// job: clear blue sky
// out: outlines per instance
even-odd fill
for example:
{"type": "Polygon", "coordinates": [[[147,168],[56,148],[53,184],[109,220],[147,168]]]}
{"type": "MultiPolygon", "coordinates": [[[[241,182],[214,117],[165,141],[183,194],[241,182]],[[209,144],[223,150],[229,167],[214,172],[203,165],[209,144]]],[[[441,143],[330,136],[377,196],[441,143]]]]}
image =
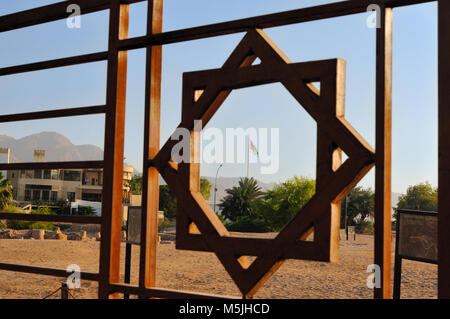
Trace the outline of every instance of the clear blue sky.
{"type": "MultiPolygon", "coordinates": [[[[424,181],[437,185],[437,36],[436,3],[396,9],[394,14],[393,155],[393,191],[404,192],[408,185],[424,181]]],[[[374,147],[375,143],[375,30],[366,27],[367,14],[357,15],[265,30],[274,42],[295,62],[334,58],[338,57],[347,60],[346,118],[374,147]]],[[[208,126],[221,128],[232,127],[280,127],[280,170],[275,175],[260,175],[258,165],[251,165],[251,175],[266,182],[281,181],[294,175],[315,176],[315,123],[280,84],[234,91],[208,126]]],[[[106,63],[91,64],[4,77],[0,77],[0,109],[2,114],[102,104],[105,100],[106,63]]],[[[64,20],[0,34],[0,67],[107,50],[108,11],[82,16],[82,29],[68,29],[64,20]]],[[[164,46],[162,108],[162,144],[168,138],[180,121],[182,72],[220,67],[244,34],[226,36],[164,46]]],[[[200,0],[166,0],[164,11],[164,31],[172,30],[336,1],[300,0],[234,0],[222,1],[200,0]]],[[[143,110],[144,100],[144,50],[136,50],[129,53],[126,142],[126,160],[140,170],[142,165],[143,110]]],[[[56,131],[65,135],[76,144],[93,144],[103,147],[104,116],[88,116],[77,118],[0,124],[0,133],[18,138],[43,131],[56,131]]],[[[131,6],[131,37],[144,34],[146,21],[146,3],[131,6]]],[[[0,15],[6,14],[56,2],[49,0],[1,1],[0,15]]],[[[221,172],[221,176],[242,176],[246,174],[245,165],[225,165],[221,172]]],[[[202,165],[202,175],[214,176],[217,165],[202,165]]],[[[360,183],[373,188],[373,171],[360,183]]]]}

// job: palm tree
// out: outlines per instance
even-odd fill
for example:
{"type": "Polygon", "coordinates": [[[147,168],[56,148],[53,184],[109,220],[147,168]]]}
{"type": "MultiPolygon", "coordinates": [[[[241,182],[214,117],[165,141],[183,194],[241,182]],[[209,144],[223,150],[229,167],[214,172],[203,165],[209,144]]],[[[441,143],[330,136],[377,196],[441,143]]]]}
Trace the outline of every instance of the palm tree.
{"type": "Polygon", "coordinates": [[[253,203],[261,198],[264,194],[261,189],[258,185],[257,181],[253,178],[241,178],[239,181],[239,185],[234,187],[230,189],[226,189],[227,194],[219,205],[221,209],[221,215],[229,220],[234,221],[238,218],[242,216],[248,216],[253,214],[253,203]]]}
{"type": "Polygon", "coordinates": [[[2,210],[6,208],[12,201],[13,197],[12,191],[12,187],[10,181],[4,178],[2,173],[0,171],[0,210],[2,210]]]}

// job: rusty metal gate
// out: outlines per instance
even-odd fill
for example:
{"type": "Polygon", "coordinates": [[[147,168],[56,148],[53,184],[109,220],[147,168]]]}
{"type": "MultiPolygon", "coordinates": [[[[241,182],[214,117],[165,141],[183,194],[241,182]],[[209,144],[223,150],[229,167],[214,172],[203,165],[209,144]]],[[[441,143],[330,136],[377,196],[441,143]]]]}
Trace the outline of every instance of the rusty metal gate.
{"type": "MultiPolygon", "coordinates": [[[[10,67],[0,68],[0,76],[107,60],[107,97],[105,105],[7,115],[0,115],[0,123],[95,114],[105,114],[104,161],[98,161],[0,164],[0,170],[102,168],[104,172],[102,217],[61,216],[0,213],[0,219],[31,220],[97,224],[101,225],[100,265],[98,273],[81,273],[82,279],[99,281],[99,298],[117,297],[118,293],[134,294],[142,298],[201,298],[221,296],[156,288],[156,264],[159,173],[163,176],[177,197],[177,248],[214,252],[239,288],[244,298],[251,298],[284,261],[289,258],[331,261],[336,260],[339,236],[339,202],[367,172],[375,165],[375,263],[381,266],[381,287],[373,289],[375,298],[391,298],[391,106],[392,82],[392,22],[394,8],[429,2],[438,2],[439,64],[439,298],[450,298],[450,238],[447,234],[450,224],[450,98],[448,88],[450,81],[450,0],[352,0],[162,33],[163,0],[148,0],[147,35],[133,38],[128,37],[129,5],[147,0],[74,0],[61,2],[0,17],[0,33],[67,18],[66,8],[70,4],[79,5],[82,15],[108,9],[110,14],[108,51],[10,67]],[[186,73],[183,78],[183,112],[180,127],[194,131],[194,120],[208,121],[233,89],[279,81],[305,108],[318,124],[318,176],[316,194],[285,229],[274,240],[233,238],[199,195],[199,165],[194,163],[175,163],[169,154],[173,145],[170,140],[160,149],[160,109],[162,45],[218,36],[246,32],[245,37],[220,69],[186,73]],[[341,93],[345,88],[345,63],[339,59],[304,63],[292,63],[264,33],[263,29],[366,12],[374,4],[380,8],[376,38],[376,150],[372,149],[345,120],[341,93]],[[126,85],[127,50],[146,48],[146,64],[143,181],[141,245],[138,286],[123,284],[119,280],[126,85]],[[301,241],[313,229],[316,235],[313,242],[301,241]],[[321,94],[315,91],[309,82],[321,81],[321,94]],[[341,149],[349,155],[349,160],[341,164],[341,149]],[[249,266],[245,256],[255,256],[256,260],[249,266]],[[261,58],[261,65],[251,65],[256,58],[261,58]]],[[[64,277],[68,274],[64,270],[0,263],[0,270],[64,277]]],[[[197,146],[198,136],[194,134],[191,143],[191,151],[197,146]]]]}

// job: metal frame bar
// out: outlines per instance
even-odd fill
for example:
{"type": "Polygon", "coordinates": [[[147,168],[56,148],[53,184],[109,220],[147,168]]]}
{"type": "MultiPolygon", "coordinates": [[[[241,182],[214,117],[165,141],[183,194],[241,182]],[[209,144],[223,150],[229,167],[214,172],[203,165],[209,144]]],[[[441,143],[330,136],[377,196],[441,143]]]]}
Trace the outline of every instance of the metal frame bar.
{"type": "Polygon", "coordinates": [[[0,213],[0,219],[7,220],[35,221],[54,222],[69,223],[92,224],[101,224],[101,217],[93,217],[70,215],[50,215],[30,214],[8,213],[0,213]]]}
{"type": "Polygon", "coordinates": [[[118,51],[117,44],[119,39],[128,38],[129,12],[129,5],[121,4],[117,1],[112,1],[110,9],[109,41],[108,56],[107,87],[107,102],[108,108],[105,118],[105,129],[104,172],[102,203],[102,220],[101,230],[102,238],[100,248],[100,267],[99,298],[118,298],[117,294],[110,295],[110,283],[119,281],[120,275],[120,254],[122,211],[123,173],[126,93],[127,69],[127,51],[118,51]]]}
{"type": "Polygon", "coordinates": [[[38,162],[20,163],[0,164],[0,170],[15,170],[30,169],[28,170],[37,169],[72,169],[95,168],[102,168],[104,161],[68,161],[66,162],[38,162]]]}
{"type": "Polygon", "coordinates": [[[63,58],[51,60],[32,63],[2,68],[0,70],[0,76],[4,76],[28,72],[39,71],[54,68],[62,67],[71,66],[84,63],[90,63],[102,61],[108,59],[108,52],[101,52],[97,53],[83,55],[72,57],[63,58]]]}
{"type": "Polygon", "coordinates": [[[375,180],[375,216],[374,263],[380,267],[381,273],[381,287],[373,289],[375,298],[386,299],[391,297],[391,174],[392,122],[391,118],[392,108],[392,22],[393,8],[381,7],[380,18],[379,16],[381,27],[376,30],[376,147],[375,180]]]}
{"type": "MultiPolygon", "coordinates": [[[[65,270],[49,268],[32,266],[3,263],[0,263],[0,270],[3,270],[17,272],[42,275],[58,277],[67,277],[69,273],[65,270]]],[[[98,281],[99,275],[95,273],[81,272],[80,274],[82,279],[92,281],[98,281]]]]}
{"type": "MultiPolygon", "coordinates": [[[[3,68],[0,69],[0,76],[5,76],[48,69],[101,61],[105,60],[109,58],[109,51],[89,54],[33,63],[3,68]]],[[[76,116],[107,113],[110,108],[106,105],[93,106],[73,108],[14,114],[0,115],[0,123],[76,116]]],[[[7,31],[4,25],[11,21],[18,26],[22,26],[38,24],[40,20],[48,18],[45,14],[39,17],[39,12],[57,12],[61,17],[61,11],[66,15],[65,8],[68,4],[64,2],[15,14],[0,17],[0,32],[7,31]]],[[[104,168],[104,163],[103,159],[98,161],[79,161],[57,162],[23,163],[0,164],[0,170],[43,169],[71,169],[94,168],[104,168]]],[[[104,216],[100,217],[73,216],[0,213],[0,218],[8,220],[39,221],[94,224],[104,224],[105,220],[104,216]]],[[[43,275],[61,277],[67,277],[68,273],[64,270],[55,269],[23,265],[0,263],[0,269],[8,271],[29,273],[43,275]]],[[[81,273],[82,278],[86,280],[99,281],[100,274],[88,273],[81,273]]],[[[74,1],[78,3],[85,5],[89,3],[93,5],[95,1],[74,1]]]]}
{"type": "MultiPolygon", "coordinates": [[[[193,295],[148,288],[154,284],[155,260],[155,224],[158,192],[158,175],[151,163],[153,157],[159,150],[160,102],[159,98],[161,81],[160,71],[161,45],[243,32],[257,28],[268,28],[343,16],[365,12],[369,4],[378,4],[382,9],[382,27],[377,32],[377,88],[376,119],[377,123],[376,198],[376,212],[375,263],[386,269],[390,269],[390,203],[391,107],[392,8],[437,1],[439,5],[439,185],[440,192],[439,204],[439,297],[450,298],[450,252],[445,250],[450,244],[447,233],[450,223],[450,201],[448,180],[450,180],[450,136],[448,123],[450,123],[450,99],[447,88],[449,83],[450,65],[449,51],[450,35],[450,3],[446,0],[351,0],[208,25],[166,32],[162,32],[162,0],[149,0],[148,32],[146,36],[127,39],[127,34],[128,5],[146,0],[71,0],[0,17],[0,32],[4,32],[67,18],[66,8],[68,4],[78,4],[84,14],[110,9],[109,51],[9,67],[0,69],[0,76],[99,61],[107,59],[108,65],[107,104],[100,106],[6,115],[0,115],[0,123],[27,120],[105,113],[105,161],[53,163],[32,163],[0,164],[0,169],[69,168],[104,167],[107,177],[105,182],[102,224],[102,236],[100,262],[100,283],[99,296],[105,298],[115,292],[133,291],[144,297],[193,295]],[[141,254],[139,288],[111,283],[117,282],[120,241],[119,186],[119,175],[123,168],[123,127],[125,104],[126,50],[147,47],[146,111],[144,145],[144,173],[143,220],[144,248],[141,254]]],[[[375,289],[375,298],[390,298],[390,271],[382,271],[382,289],[375,289]]]]}
{"type": "Polygon", "coordinates": [[[194,299],[225,299],[223,298],[232,299],[238,299],[230,296],[207,294],[202,293],[160,288],[142,288],[130,285],[124,284],[111,284],[111,288],[113,292],[126,293],[139,296],[142,298],[154,298],[177,299],[187,299],[185,298],[194,299]]]}
{"type": "Polygon", "coordinates": [[[449,234],[450,224],[450,95],[448,89],[450,85],[450,1],[446,0],[438,0],[438,66],[439,78],[438,83],[439,87],[438,100],[438,125],[439,129],[438,134],[438,185],[439,189],[438,204],[438,288],[438,297],[443,298],[450,299],[450,238],[449,234]]]}
{"type": "MultiPolygon", "coordinates": [[[[145,94],[145,112],[144,129],[143,170],[141,232],[139,275],[139,287],[142,289],[156,286],[156,258],[158,230],[159,186],[159,174],[156,168],[147,166],[148,159],[155,157],[160,148],[160,124],[161,90],[162,48],[159,46],[153,46],[146,49],[146,71],[145,94]]],[[[147,35],[150,36],[162,32],[163,0],[154,0],[148,2],[147,35]]]]}
{"type": "MultiPolygon", "coordinates": [[[[120,41],[118,50],[127,50],[155,45],[160,45],[228,34],[243,32],[255,28],[268,28],[343,16],[366,12],[369,4],[376,4],[392,8],[437,1],[438,0],[350,0],[310,7],[236,20],[167,32],[120,41]]],[[[0,17],[0,32],[8,31],[63,19],[67,17],[66,9],[68,4],[76,4],[80,6],[82,14],[86,14],[108,9],[111,2],[115,2],[115,0],[75,0],[61,2],[0,17]]],[[[147,0],[116,0],[124,4],[131,4],[145,1],[147,0]]]]}
{"type": "Polygon", "coordinates": [[[45,119],[56,118],[75,116],[89,115],[98,114],[102,114],[106,112],[107,106],[105,105],[101,105],[99,106],[94,106],[54,110],[34,112],[4,115],[0,115],[0,123],[33,120],[45,119]]]}

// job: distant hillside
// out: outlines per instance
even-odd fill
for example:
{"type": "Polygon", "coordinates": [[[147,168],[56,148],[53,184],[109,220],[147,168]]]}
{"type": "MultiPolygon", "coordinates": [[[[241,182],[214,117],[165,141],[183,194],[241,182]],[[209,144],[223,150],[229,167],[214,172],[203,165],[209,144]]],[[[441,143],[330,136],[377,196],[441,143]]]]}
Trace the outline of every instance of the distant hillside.
{"type": "Polygon", "coordinates": [[[41,133],[30,135],[20,139],[15,139],[6,135],[0,135],[0,147],[7,147],[11,149],[11,162],[32,162],[35,149],[45,150],[45,161],[53,162],[54,161],[76,161],[99,160],[103,160],[103,150],[95,145],[74,145],[67,137],[55,132],[41,132],[41,133]]]}
{"type": "MultiPolygon", "coordinates": [[[[55,161],[74,161],[103,160],[103,150],[95,145],[74,145],[67,137],[55,132],[42,132],[37,134],[31,135],[20,139],[16,139],[6,135],[0,135],[0,147],[7,147],[11,149],[11,162],[32,162],[34,149],[46,150],[45,160],[50,162],[55,161]]],[[[225,190],[238,185],[240,177],[219,177],[217,180],[217,192],[216,203],[219,203],[226,194],[225,190]]],[[[208,201],[211,205],[214,201],[214,177],[205,177],[212,185],[210,201],[208,201]]],[[[258,181],[259,186],[265,191],[273,188],[276,183],[265,183],[258,181]]],[[[392,207],[397,206],[398,198],[401,194],[392,193],[392,207]]],[[[140,173],[135,167],[135,175],[140,173]]],[[[161,184],[165,184],[163,180],[161,184]]]]}

